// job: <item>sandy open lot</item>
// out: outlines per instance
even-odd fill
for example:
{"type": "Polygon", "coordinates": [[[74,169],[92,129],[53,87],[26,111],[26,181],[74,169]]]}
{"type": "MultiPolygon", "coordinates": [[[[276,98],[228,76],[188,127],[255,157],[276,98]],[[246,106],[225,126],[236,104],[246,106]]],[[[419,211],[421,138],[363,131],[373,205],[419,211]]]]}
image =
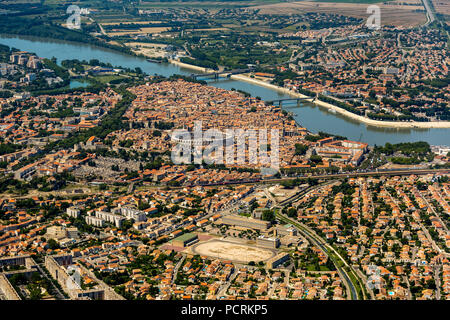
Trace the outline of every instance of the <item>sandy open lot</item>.
{"type": "Polygon", "coordinates": [[[154,58],[157,57],[164,57],[166,53],[167,52],[163,49],[168,45],[162,44],[145,43],[141,42],[129,42],[124,44],[127,45],[125,46],[131,47],[134,52],[138,54],[142,54],[148,57],[154,58]]]}
{"type": "Polygon", "coordinates": [[[200,255],[209,256],[209,257],[242,262],[247,263],[251,261],[259,262],[267,260],[274,256],[274,254],[271,250],[255,247],[224,241],[217,240],[214,240],[203,243],[197,245],[192,248],[193,252],[200,255]]]}
{"type": "MultiPolygon", "coordinates": [[[[314,12],[334,14],[339,14],[359,18],[366,19],[370,16],[367,13],[368,4],[344,3],[320,2],[303,1],[299,2],[295,2],[264,5],[251,7],[261,9],[260,14],[301,14],[307,12],[314,12]]],[[[415,26],[426,22],[426,15],[422,12],[414,12],[417,10],[425,10],[418,0],[400,0],[389,2],[376,4],[381,8],[381,23],[384,25],[407,26],[415,26]]],[[[438,0],[444,2],[446,0],[438,0]]]]}

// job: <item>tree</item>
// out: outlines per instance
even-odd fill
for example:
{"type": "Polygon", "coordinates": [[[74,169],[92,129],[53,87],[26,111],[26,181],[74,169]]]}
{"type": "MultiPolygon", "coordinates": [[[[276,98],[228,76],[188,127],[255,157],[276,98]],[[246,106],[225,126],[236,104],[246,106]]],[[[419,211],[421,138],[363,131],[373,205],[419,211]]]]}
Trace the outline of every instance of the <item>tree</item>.
{"type": "Polygon", "coordinates": [[[269,210],[265,210],[262,214],[262,220],[268,221],[272,222],[275,221],[275,215],[273,211],[269,210]]]}
{"type": "Polygon", "coordinates": [[[298,143],[296,143],[295,146],[295,155],[302,155],[306,154],[306,150],[307,151],[309,147],[306,145],[298,143]]]}
{"type": "Polygon", "coordinates": [[[327,268],[332,271],[336,270],[335,266],[331,259],[328,257],[325,265],[326,265],[327,268]]]}
{"type": "Polygon", "coordinates": [[[33,284],[29,284],[27,287],[28,291],[29,289],[30,294],[29,298],[32,300],[40,300],[42,297],[41,287],[38,285],[33,284]]]}
{"type": "Polygon", "coordinates": [[[121,226],[121,230],[126,231],[132,227],[133,225],[133,220],[129,219],[123,221],[121,226]]]}
{"type": "Polygon", "coordinates": [[[250,211],[253,212],[257,207],[258,209],[259,205],[256,201],[252,203],[250,207],[250,211]]]}
{"type": "Polygon", "coordinates": [[[48,242],[48,245],[51,250],[59,249],[60,247],[60,246],[56,240],[52,239],[51,238],[48,242]]]}
{"type": "Polygon", "coordinates": [[[319,179],[308,177],[307,182],[310,186],[314,186],[318,184],[319,183],[318,180],[319,179]]]}
{"type": "Polygon", "coordinates": [[[149,208],[150,206],[150,204],[141,200],[139,200],[138,205],[138,209],[140,210],[144,210],[149,208]]]}
{"type": "Polygon", "coordinates": [[[322,157],[318,155],[311,155],[310,160],[312,162],[315,164],[318,164],[322,162],[322,157]]]}
{"type": "Polygon", "coordinates": [[[287,210],[287,215],[290,217],[296,217],[297,215],[297,210],[294,208],[292,207],[287,210]]]}

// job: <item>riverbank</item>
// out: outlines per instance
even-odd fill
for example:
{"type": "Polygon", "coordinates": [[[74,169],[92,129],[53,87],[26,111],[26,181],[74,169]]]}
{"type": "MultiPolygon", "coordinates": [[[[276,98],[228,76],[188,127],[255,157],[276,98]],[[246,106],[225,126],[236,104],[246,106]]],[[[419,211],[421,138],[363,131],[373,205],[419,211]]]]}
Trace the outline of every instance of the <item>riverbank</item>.
{"type": "Polygon", "coordinates": [[[321,106],[352,119],[366,124],[370,126],[394,128],[422,128],[426,129],[435,128],[445,129],[450,128],[450,121],[441,121],[419,122],[386,121],[376,120],[355,114],[337,106],[317,99],[298,93],[288,89],[284,88],[256,79],[243,75],[232,75],[230,78],[235,80],[244,81],[269,88],[289,95],[294,97],[303,98],[309,98],[309,100],[305,100],[321,106]]]}
{"type": "MultiPolygon", "coordinates": [[[[255,79],[245,75],[239,74],[241,75],[231,75],[230,79],[241,81],[243,81],[277,91],[281,93],[287,94],[293,97],[303,98],[307,99],[306,101],[310,102],[323,107],[329,110],[331,110],[344,116],[370,126],[392,128],[401,128],[412,129],[414,128],[429,129],[433,128],[446,129],[450,128],[450,121],[440,121],[420,122],[412,121],[414,122],[398,121],[384,121],[371,119],[360,115],[355,114],[337,106],[293,91],[261,80],[255,79]]],[[[189,64],[181,62],[177,60],[169,59],[169,63],[185,68],[205,73],[214,72],[214,70],[189,64]]]]}
{"type": "Polygon", "coordinates": [[[168,61],[173,64],[179,66],[183,68],[199,71],[205,73],[214,72],[214,70],[206,68],[193,65],[181,62],[177,60],[169,59],[168,61]]]}
{"type": "MultiPolygon", "coordinates": [[[[347,137],[351,140],[360,140],[373,145],[383,145],[387,142],[393,143],[425,141],[433,145],[447,145],[450,128],[414,128],[388,127],[372,125],[365,125],[360,121],[342,115],[333,110],[306,102],[299,108],[282,107],[286,110],[294,112],[292,117],[303,127],[314,133],[320,132],[320,131],[347,137]]],[[[56,57],[58,61],[70,59],[88,60],[95,59],[117,66],[133,69],[139,67],[144,72],[151,75],[156,74],[168,77],[178,74],[189,77],[193,73],[198,74],[204,71],[196,67],[186,66],[181,67],[172,63],[149,63],[146,59],[100,47],[57,40],[52,41],[34,37],[0,36],[0,43],[25,51],[36,53],[38,56],[46,58],[56,57]]],[[[239,79],[221,78],[217,80],[208,81],[209,85],[228,90],[236,88],[249,93],[254,97],[259,97],[265,101],[290,98],[298,95],[294,95],[283,88],[277,88],[270,84],[258,82],[252,79],[239,79]]]]}

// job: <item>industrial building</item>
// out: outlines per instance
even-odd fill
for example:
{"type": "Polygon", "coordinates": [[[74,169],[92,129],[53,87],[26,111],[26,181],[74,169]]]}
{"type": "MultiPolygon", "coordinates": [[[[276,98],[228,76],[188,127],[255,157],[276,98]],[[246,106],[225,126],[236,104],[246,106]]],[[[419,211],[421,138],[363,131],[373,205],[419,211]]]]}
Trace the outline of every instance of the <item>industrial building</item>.
{"type": "Polygon", "coordinates": [[[179,247],[185,247],[194,243],[198,241],[198,237],[197,234],[193,233],[186,233],[172,240],[172,245],[179,247]]]}
{"type": "Polygon", "coordinates": [[[289,260],[289,253],[281,252],[283,253],[280,253],[274,257],[269,259],[266,263],[266,267],[270,269],[275,268],[276,268],[281,264],[289,260]]]}
{"type": "Polygon", "coordinates": [[[227,215],[222,218],[222,223],[227,225],[231,225],[233,226],[249,228],[259,230],[266,230],[270,227],[271,223],[267,221],[264,221],[251,218],[232,214],[231,215],[227,215]]]}
{"type": "Polygon", "coordinates": [[[256,245],[260,247],[275,249],[279,247],[280,246],[280,242],[279,238],[275,237],[266,237],[262,235],[256,239],[256,245]]]}

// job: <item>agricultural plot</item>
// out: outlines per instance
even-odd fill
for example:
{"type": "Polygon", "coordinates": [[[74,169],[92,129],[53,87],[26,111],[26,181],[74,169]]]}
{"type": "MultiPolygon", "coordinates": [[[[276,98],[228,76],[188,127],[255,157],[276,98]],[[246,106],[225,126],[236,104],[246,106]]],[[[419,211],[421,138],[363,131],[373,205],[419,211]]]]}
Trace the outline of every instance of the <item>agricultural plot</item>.
{"type": "MultiPolygon", "coordinates": [[[[368,17],[367,8],[370,3],[355,3],[333,2],[321,2],[307,1],[273,4],[251,7],[254,9],[260,9],[260,14],[301,14],[311,12],[334,14],[338,14],[358,18],[364,19],[368,17]]],[[[377,3],[381,10],[381,22],[383,25],[406,26],[413,26],[423,24],[427,21],[424,12],[424,8],[420,2],[416,0],[408,0],[406,1],[397,1],[377,3]]]]}

